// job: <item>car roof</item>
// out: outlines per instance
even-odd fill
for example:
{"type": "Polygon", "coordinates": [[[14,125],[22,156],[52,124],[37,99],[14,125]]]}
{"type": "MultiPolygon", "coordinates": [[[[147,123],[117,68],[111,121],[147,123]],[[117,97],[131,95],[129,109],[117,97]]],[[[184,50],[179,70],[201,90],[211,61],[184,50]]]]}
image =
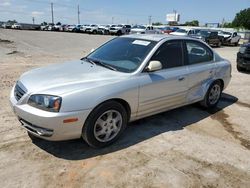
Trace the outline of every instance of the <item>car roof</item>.
{"type": "Polygon", "coordinates": [[[190,39],[190,37],[180,36],[171,35],[161,34],[134,34],[130,35],[125,35],[120,37],[127,38],[131,38],[145,40],[155,41],[158,42],[164,39],[190,39]]]}

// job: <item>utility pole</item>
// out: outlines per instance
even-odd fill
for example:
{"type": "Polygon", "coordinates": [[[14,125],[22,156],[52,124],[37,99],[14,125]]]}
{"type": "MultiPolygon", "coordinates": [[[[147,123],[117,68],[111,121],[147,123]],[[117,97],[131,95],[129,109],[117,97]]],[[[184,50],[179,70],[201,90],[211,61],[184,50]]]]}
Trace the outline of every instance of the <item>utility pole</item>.
{"type": "Polygon", "coordinates": [[[32,19],[33,24],[35,24],[35,18],[33,16],[32,19]]]}
{"type": "Polygon", "coordinates": [[[112,24],[114,24],[114,17],[112,17],[112,24]]]}
{"type": "Polygon", "coordinates": [[[51,3],[51,9],[52,21],[53,25],[54,23],[54,18],[53,7],[53,3],[51,3]]]}
{"type": "Polygon", "coordinates": [[[78,6],[78,13],[77,11],[78,17],[78,24],[80,24],[80,15],[79,4],[78,6]]]}
{"type": "Polygon", "coordinates": [[[151,25],[152,18],[151,14],[148,18],[149,20],[149,25],[151,25]]]}

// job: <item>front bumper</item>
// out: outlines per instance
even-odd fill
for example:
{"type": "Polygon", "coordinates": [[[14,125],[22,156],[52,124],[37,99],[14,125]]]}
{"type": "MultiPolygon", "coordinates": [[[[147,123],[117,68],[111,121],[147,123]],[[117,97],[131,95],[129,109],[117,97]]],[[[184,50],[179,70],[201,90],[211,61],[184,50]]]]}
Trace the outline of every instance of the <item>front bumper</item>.
{"type": "Polygon", "coordinates": [[[14,95],[14,91],[12,90],[10,99],[10,103],[12,107],[14,112],[18,118],[21,123],[22,127],[26,129],[30,133],[45,140],[58,141],[80,138],[82,133],[82,128],[91,110],[85,110],[69,112],[61,112],[57,113],[44,111],[33,107],[27,104],[21,104],[15,99],[14,95]],[[63,121],[71,118],[77,119],[77,121],[66,123],[63,121]]]}

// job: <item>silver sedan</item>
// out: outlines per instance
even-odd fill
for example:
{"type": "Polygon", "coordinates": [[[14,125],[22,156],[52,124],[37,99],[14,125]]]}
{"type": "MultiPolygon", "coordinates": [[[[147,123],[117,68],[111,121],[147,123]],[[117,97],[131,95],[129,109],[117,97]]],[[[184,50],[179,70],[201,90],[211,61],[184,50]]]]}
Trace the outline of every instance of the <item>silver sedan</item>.
{"type": "Polygon", "coordinates": [[[186,37],[162,35],[138,35],[121,36],[108,42],[80,60],[58,64],[32,70],[23,74],[12,89],[10,99],[14,111],[22,125],[31,135],[48,140],[68,140],[82,137],[92,147],[104,147],[114,142],[121,134],[129,122],[185,105],[198,102],[208,108],[216,106],[223,90],[228,84],[231,78],[231,66],[230,62],[222,58],[203,42],[198,40],[186,37]]]}

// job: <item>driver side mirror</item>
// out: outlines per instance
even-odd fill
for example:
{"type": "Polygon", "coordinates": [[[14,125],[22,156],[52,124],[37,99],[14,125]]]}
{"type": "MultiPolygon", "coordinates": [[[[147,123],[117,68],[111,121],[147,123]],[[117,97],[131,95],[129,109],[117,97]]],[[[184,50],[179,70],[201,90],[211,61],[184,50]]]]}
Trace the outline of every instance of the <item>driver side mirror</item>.
{"type": "Polygon", "coordinates": [[[147,72],[152,72],[162,69],[162,65],[160,61],[150,61],[149,64],[145,69],[147,72]]]}

